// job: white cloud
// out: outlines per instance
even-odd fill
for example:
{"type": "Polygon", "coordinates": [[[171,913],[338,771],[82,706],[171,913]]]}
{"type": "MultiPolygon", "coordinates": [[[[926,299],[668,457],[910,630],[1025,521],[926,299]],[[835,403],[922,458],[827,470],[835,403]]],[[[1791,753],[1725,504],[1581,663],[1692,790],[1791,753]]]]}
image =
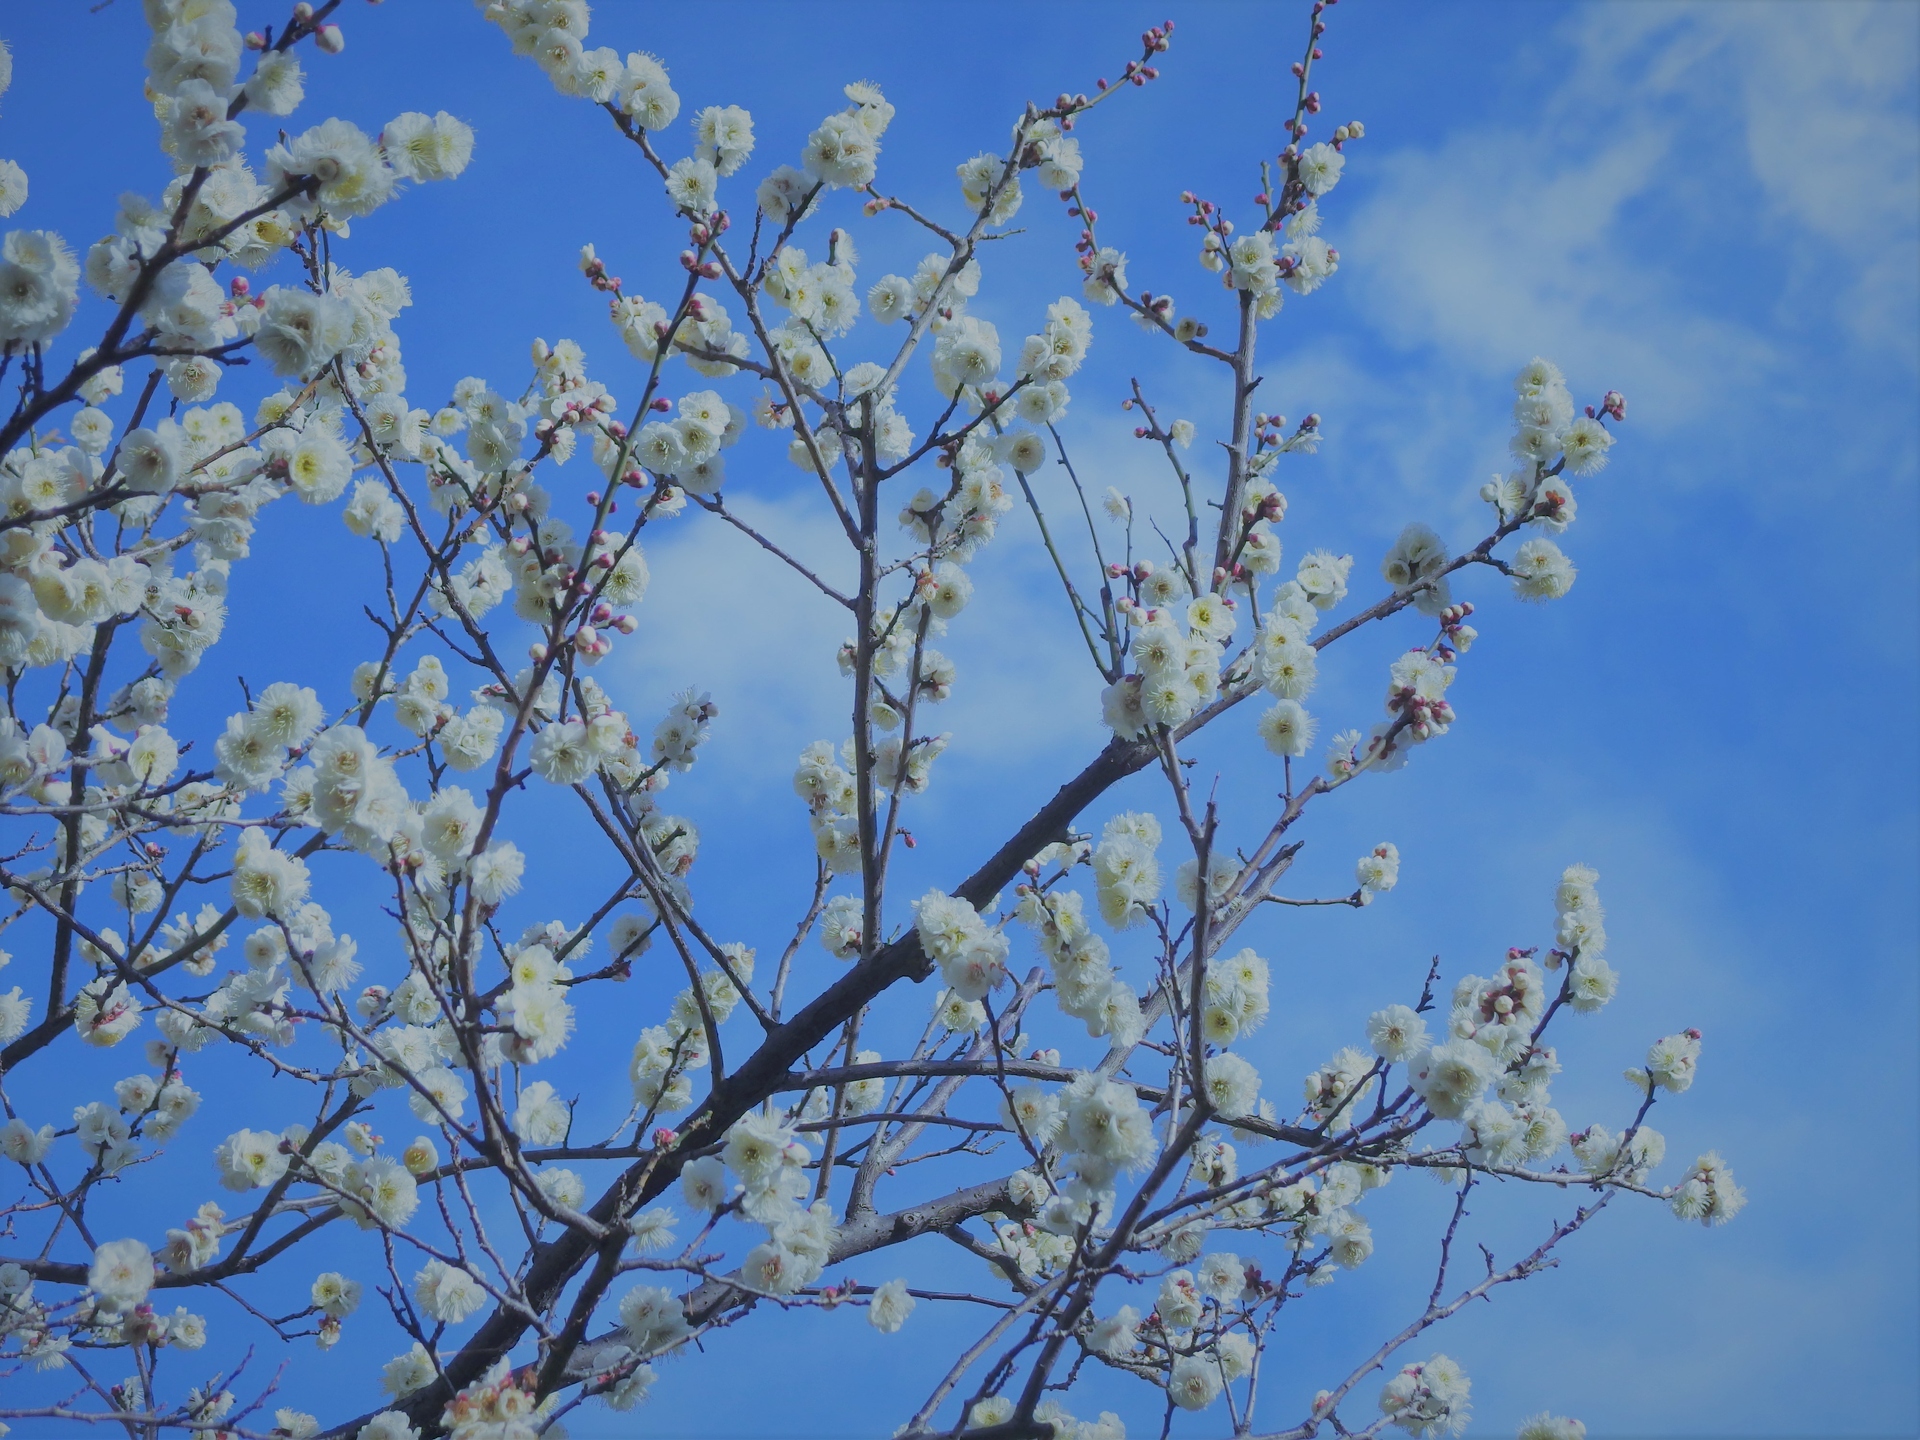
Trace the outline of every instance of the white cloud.
{"type": "MultiPolygon", "coordinates": [[[[991,770],[1004,769],[1010,754],[1024,763],[1040,763],[1068,752],[1090,756],[1106,738],[1100,727],[1099,679],[1029,516],[1022,506],[1002,519],[1000,535],[974,565],[975,597],[938,646],[956,662],[958,676],[951,701],[924,712],[923,725],[954,732],[950,760],[991,770]]],[[[1075,579],[1083,584],[1093,569],[1090,563],[1075,579]]]]}
{"type": "MultiPolygon", "coordinates": [[[[714,770],[726,772],[727,783],[748,794],[790,770],[799,749],[816,738],[838,737],[847,731],[851,702],[834,660],[838,645],[852,632],[851,614],[724,521],[691,508],[659,531],[647,550],[652,577],[650,596],[635,610],[641,628],[617,647],[604,677],[616,699],[630,709],[636,729],[644,735],[675,692],[688,687],[709,691],[720,710],[701,775],[711,784],[714,770]]],[[[833,585],[852,569],[846,540],[824,500],[810,496],[765,500],[728,497],[745,519],[833,585]]]]}
{"type": "Polygon", "coordinates": [[[1916,135],[1908,112],[1914,69],[1914,12],[1901,6],[1596,7],[1571,25],[1572,60],[1535,117],[1456,131],[1433,147],[1378,156],[1380,184],[1351,222],[1347,250],[1368,281],[1361,301],[1387,338],[1405,347],[1432,346],[1482,370],[1504,369],[1536,351],[1579,356],[1582,365],[1633,387],[1635,417],[1665,428],[1777,371],[1777,338],[1727,317],[1703,289],[1699,250],[1750,238],[1756,187],[1778,260],[1784,321],[1807,321],[1810,300],[1837,307],[1861,342],[1913,354],[1916,135]],[[1646,217],[1652,212],[1685,259],[1668,259],[1646,217]]]}
{"type": "MultiPolygon", "coordinates": [[[[851,732],[851,686],[836,665],[837,648],[854,633],[853,615],[722,519],[691,510],[658,533],[647,552],[653,578],[650,596],[636,611],[641,629],[619,646],[602,676],[643,734],[674,693],[688,687],[709,691],[720,710],[700,776],[743,797],[785,780],[801,747],[819,738],[840,742],[851,732]]],[[[1106,737],[1099,723],[1099,681],[1023,503],[1003,517],[998,536],[969,568],[975,582],[974,600],[935,644],[956,663],[957,679],[950,701],[922,711],[921,733],[954,732],[951,746],[934,771],[937,795],[943,774],[960,769],[1003,773],[1010,760],[1022,765],[1090,755],[1106,737]]],[[[774,500],[748,494],[729,497],[730,509],[843,594],[853,590],[852,552],[824,500],[803,492],[774,500]]],[[[1075,575],[1077,584],[1097,583],[1090,560],[1075,575]]]]}
{"type": "Polygon", "coordinates": [[[1580,35],[1585,65],[1575,99],[1584,106],[1609,89],[1627,101],[1622,110],[1650,103],[1686,118],[1678,142],[1700,157],[1694,137],[1713,143],[1715,111],[1737,113],[1744,128],[1745,160],[1763,191],[1785,272],[1793,283],[1790,309],[1818,308],[1838,297],[1838,309],[1862,344],[1896,351],[1912,365],[1920,342],[1912,326],[1920,275],[1912,260],[1920,223],[1920,131],[1913,126],[1913,90],[1920,53],[1920,14],[1911,7],[1835,1],[1813,6],[1700,5],[1677,10],[1608,7],[1587,13],[1580,35]]]}
{"type": "Polygon", "coordinates": [[[1342,294],[1392,348],[1435,356],[1415,389],[1384,390],[1360,336],[1332,338],[1269,374],[1269,388],[1326,410],[1331,465],[1375,505],[1377,528],[1390,531],[1411,502],[1464,541],[1480,519],[1470,498],[1487,471],[1505,466],[1504,376],[1534,353],[1560,361],[1582,401],[1611,385],[1628,394],[1635,469],[1677,488],[1744,485],[1760,504],[1803,494],[1806,476],[1780,455],[1777,428],[1806,424],[1824,386],[1848,388],[1893,357],[1914,364],[1918,140],[1912,122],[1917,12],[1876,5],[1768,6],[1729,5],[1595,7],[1576,12],[1551,41],[1552,70],[1518,82],[1494,120],[1457,125],[1426,145],[1355,151],[1366,196],[1352,212],[1329,206],[1329,234],[1343,250],[1342,294]]]}
{"type": "Polygon", "coordinates": [[[1432,151],[1398,151],[1380,159],[1381,184],[1351,222],[1352,237],[1344,247],[1366,280],[1358,301],[1388,340],[1407,348],[1431,346],[1485,374],[1509,371],[1534,354],[1578,360],[1581,371],[1629,392],[1637,419],[1665,429],[1698,414],[1705,405],[1758,378],[1774,360],[1769,343],[1750,330],[1689,305],[1681,275],[1621,242],[1622,217],[1676,173],[1674,131],[1618,101],[1617,125],[1588,124],[1593,112],[1582,106],[1581,126],[1497,127],[1454,133],[1432,151]]]}

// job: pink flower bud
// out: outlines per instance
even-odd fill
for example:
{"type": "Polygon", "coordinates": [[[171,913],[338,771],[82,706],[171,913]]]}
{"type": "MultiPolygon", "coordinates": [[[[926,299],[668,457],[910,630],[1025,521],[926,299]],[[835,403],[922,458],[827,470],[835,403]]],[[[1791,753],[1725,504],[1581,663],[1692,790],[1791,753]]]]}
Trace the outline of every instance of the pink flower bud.
{"type": "Polygon", "coordinates": [[[315,31],[315,43],[322,52],[332,55],[340,54],[345,48],[344,33],[338,25],[330,24],[323,24],[315,31]]]}

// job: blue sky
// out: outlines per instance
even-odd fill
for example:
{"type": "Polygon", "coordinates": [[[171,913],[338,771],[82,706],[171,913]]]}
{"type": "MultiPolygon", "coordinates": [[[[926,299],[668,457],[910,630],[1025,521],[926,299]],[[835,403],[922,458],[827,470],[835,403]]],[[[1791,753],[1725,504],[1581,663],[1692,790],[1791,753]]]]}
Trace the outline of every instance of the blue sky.
{"type": "MultiPolygon", "coordinates": [[[[1571,860],[1598,868],[1623,991],[1606,1013],[1564,1033],[1558,1103],[1572,1124],[1619,1121],[1624,1067],[1655,1037],[1692,1024],[1707,1033],[1701,1080],[1657,1119],[1671,1141],[1668,1179],[1699,1149],[1720,1148],[1752,1195],[1735,1225],[1705,1233],[1652,1206],[1624,1206],[1568,1249],[1561,1268],[1460,1319],[1438,1342],[1473,1374],[1481,1434],[1549,1405],[1605,1435],[1860,1435],[1910,1432],[1916,1407],[1920,854],[1916,854],[1916,214],[1920,9],[1909,5],[1348,4],[1333,11],[1320,82],[1330,120],[1367,123],[1324,214],[1341,272],[1284,313],[1263,342],[1269,407],[1324,416],[1325,448],[1286,471],[1288,548],[1352,550],[1361,576],[1410,518],[1470,544],[1481,532],[1477,485],[1503,462],[1509,373],[1535,353],[1558,360],[1581,398],[1623,390],[1630,418],[1563,544],[1582,572],[1568,600],[1537,610],[1479,591],[1481,636],[1453,691],[1462,721],[1404,772],[1354,787],[1316,820],[1297,873],[1302,891],[1338,893],[1361,850],[1392,837],[1405,855],[1401,887],[1366,912],[1303,912],[1255,937],[1285,994],[1255,1056],[1280,1098],[1380,1005],[1408,997],[1433,952],[1455,976],[1548,933],[1552,881],[1571,860]]],[[[348,7],[346,54],[313,63],[302,124],[337,113],[372,130],[401,109],[453,110],[477,129],[473,168],[357,223],[343,263],[407,273],[416,302],[400,322],[414,403],[432,405],[469,372],[518,388],[532,336],[577,338],[618,394],[634,375],[573,259],[584,241],[648,295],[679,273],[657,184],[591,107],[562,99],[464,3],[348,7]]],[[[660,54],[688,106],[746,104],[760,135],[749,177],[791,156],[848,79],[876,80],[900,109],[882,154],[882,186],[954,213],[953,165],[1002,142],[1021,103],[1114,74],[1162,8],[972,5],[958,37],[944,7],[767,5],[600,6],[594,42],[660,54]]],[[[785,783],[799,746],[845,729],[831,658],[841,624],[721,527],[687,521],[651,548],[656,581],[641,631],[601,673],[637,717],[697,683],[723,707],[714,742],[671,795],[703,827],[702,902],[765,952],[801,905],[803,818],[785,783]]],[[[1182,188],[1243,206],[1277,131],[1298,6],[1184,5],[1163,80],[1086,122],[1087,191],[1139,284],[1226,313],[1180,218],[1182,188]]],[[[1018,513],[980,567],[981,597],[949,645],[963,679],[943,721],[956,735],[919,818],[904,894],[958,875],[1100,743],[1096,689],[1018,513]]],[[[119,190],[155,191],[166,173],[139,90],[144,29],[134,0],[92,14],[76,3],[0,13],[18,70],[0,109],[0,151],[29,171],[34,197],[9,224],[53,227],[81,246],[107,229],[119,190]],[[71,103],[80,54],[88,102],[71,103]]],[[[639,1427],[656,1434],[824,1434],[832,1413],[884,1434],[917,1403],[966,1326],[922,1313],[891,1341],[844,1314],[751,1323],[714,1346],[751,1385],[717,1384],[711,1363],[669,1366],[639,1427]]],[[[238,703],[226,676],[302,679],[334,694],[373,641],[350,618],[314,624],[316,591],[342,603],[375,569],[332,514],[278,511],[236,579],[238,621],[182,703],[215,720],[238,703]]],[[[1272,1391],[1305,1400],[1408,1311],[1445,1195],[1413,1178],[1369,1201],[1382,1253],[1307,1306],[1272,1391]]],[[[1208,436],[1224,423],[1221,391],[1108,311],[1064,432],[1086,472],[1144,495],[1159,481],[1117,408],[1130,376],[1208,436]]],[[[979,310],[1015,339],[1077,281],[1058,205],[1030,196],[1027,235],[988,258],[979,310]]],[[[833,538],[796,472],[770,450],[734,467],[729,496],[813,554],[833,538]]],[[[1410,629],[1329,658],[1315,708],[1331,727],[1369,723],[1383,666],[1410,629]]],[[[396,1349],[369,1323],[323,1362],[297,1351],[287,1393],[318,1404],[396,1349]]],[[[864,279],[913,263],[923,247],[890,219],[854,221],[864,279]]],[[[209,1090],[210,1112],[183,1141],[182,1207],[211,1189],[191,1161],[252,1098],[209,1090]]],[[[1553,1196],[1489,1197],[1475,1219],[1511,1239],[1543,1231],[1553,1196]]],[[[585,1027],[574,1064],[603,1053],[617,1093],[631,1022],[585,1027]]],[[[857,1268],[862,1278],[973,1274],[934,1252],[857,1268]]],[[[530,886],[568,914],[573,856],[555,846],[530,886]]],[[[1246,723],[1206,763],[1259,768],[1246,723]]],[[[60,1081],[117,1079],[125,1064],[88,1055],[60,1081]]],[[[662,139],[670,157],[689,149],[684,119],[662,139]]],[[[603,1416],[575,1433],[632,1434],[603,1416]]]]}

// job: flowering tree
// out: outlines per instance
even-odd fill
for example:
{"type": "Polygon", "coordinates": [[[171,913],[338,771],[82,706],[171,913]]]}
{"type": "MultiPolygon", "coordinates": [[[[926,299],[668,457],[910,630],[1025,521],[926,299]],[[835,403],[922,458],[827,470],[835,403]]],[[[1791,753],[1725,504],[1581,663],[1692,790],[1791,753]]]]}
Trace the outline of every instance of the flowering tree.
{"type": "MultiPolygon", "coordinates": [[[[1469,1381],[1423,1334],[1473,1300],[1533,1274],[1623,1191],[1719,1224],[1744,1198],[1716,1155],[1663,1182],[1652,1105],[1693,1080],[1697,1032],[1655,1042],[1619,1116],[1572,1134],[1552,1105],[1553,1025],[1602,1008],[1615,991],[1592,870],[1565,870],[1551,940],[1443,987],[1438,962],[1331,1057],[1303,1056],[1304,1102],[1277,1100],[1240,1048],[1274,1003],[1262,947],[1298,905],[1362,907],[1396,884],[1394,845],[1363,855],[1348,895],[1283,893],[1308,817],[1448,732],[1454,664],[1476,636],[1462,586],[1494,570],[1523,602],[1564,596],[1576,573],[1553,539],[1575,519],[1569,477],[1602,469],[1624,401],[1578,407],[1556,367],[1536,358],[1515,379],[1511,473],[1486,485],[1486,537],[1462,555],[1416,524],[1389,550],[1373,592],[1349,603],[1352,557],[1311,549],[1282,579],[1283,468],[1320,436],[1258,406],[1260,330],[1338,270],[1319,212],[1363,126],[1308,144],[1328,4],[1313,5],[1282,148],[1239,215],[1188,193],[1201,264],[1226,292],[1190,314],[1136,283],[1081,187],[1081,129],[1152,81],[1175,26],[1149,29],[1120,83],[1026,107],[1004,150],[965,160],[952,206],[924,215],[878,183],[891,104],[864,83],[748,195],[754,124],[739,107],[682,108],[661,61],[588,44],[584,0],[493,0],[484,13],[563,92],[605,111],[611,146],[663,188],[657,224],[686,237],[678,289],[644,299],[588,248],[581,265],[631,357],[592,377],[579,344],[535,342],[531,376],[462,380],[436,410],[410,403],[397,328],[409,282],[355,257],[349,222],[467,164],[474,137],[451,115],[400,114],[376,135],[332,118],[248,154],[248,119],[298,108],[304,52],[342,50],[332,0],[243,38],[230,0],[146,0],[154,106],[174,174],[154,201],[129,195],[83,262],[50,231],[11,230],[0,266],[1,371],[16,385],[0,477],[0,803],[17,950],[0,1009],[6,1231],[0,1237],[0,1416],[261,1436],[550,1436],[584,1402],[628,1409],[699,1336],[806,1306],[847,1309],[891,1333],[928,1301],[991,1317],[904,1420],[906,1433],[1120,1438],[1120,1417],[1073,1418],[1078,1381],[1124,1371],[1141,1417],[1196,1410],[1233,1435],[1458,1431],[1469,1381]],[[665,804],[717,717],[709,698],[689,692],[652,728],[620,711],[594,667],[647,620],[649,528],[728,524],[845,615],[846,732],[805,748],[792,779],[815,845],[790,926],[743,937],[699,905],[698,825],[665,804]],[[1036,524],[1103,692],[1110,743],[947,889],[903,896],[889,872],[945,744],[932,712],[960,681],[935,642],[968,619],[969,564],[1004,524],[1036,524]],[[221,639],[229,574],[270,502],[334,506],[381,555],[376,653],[328,692],[272,682],[208,737],[172,734],[168,707],[221,639]],[[1429,1300],[1292,1415],[1259,1403],[1298,1304],[1375,1250],[1364,1197],[1408,1169],[1453,1190],[1429,1300]],[[1127,311],[1154,344],[1221,381],[1205,449],[1136,384],[1124,404],[1165,466],[1168,507],[1083,483],[1060,426],[1094,327],[1084,303],[1127,311]],[[1078,281],[1013,352],[968,306],[1026,184],[1057,194],[1080,223],[1078,281]],[[348,1325],[387,1328],[397,1357],[323,1418],[278,1408],[249,1348],[307,1337],[328,1349],[348,1325]],[[727,506],[726,465],[762,464],[779,445],[846,543],[835,566],[810,565],[727,506]],[[1309,700],[1324,653],[1410,614],[1423,629],[1389,661],[1384,715],[1317,748],[1309,700]],[[1574,1211],[1463,1276],[1452,1246],[1471,1191],[1486,1184],[1550,1186],[1574,1211]],[[1231,834],[1191,746],[1203,729],[1254,726],[1274,760],[1243,783],[1276,792],[1263,827],[1231,834]],[[565,840],[604,898],[559,918],[520,886],[540,789],[576,808],[565,840]],[[205,1183],[205,1203],[132,1236],[101,1232],[95,1202],[152,1163],[205,1183]],[[610,1023],[630,1046],[631,1109],[608,1133],[581,1133],[570,1065],[610,1023]],[[856,280],[853,217],[923,230],[930,254],[907,276],[856,280]],[[52,1094],[65,1053],[138,1044],[111,1099],[52,1094]],[[877,1266],[910,1273],[928,1245],[970,1252],[974,1292],[848,1279],[877,1266]],[[258,1117],[229,1136],[190,1134],[206,1085],[248,1094],[258,1117]],[[375,943],[336,932],[327,887],[384,907],[393,927],[375,943]],[[1158,808],[1089,817],[1113,786],[1142,771],[1165,782],[1158,808]],[[111,309],[92,344],[66,348],[83,280],[111,309]],[[266,368],[284,382],[247,417],[219,392],[266,368]],[[218,1290],[253,1317],[211,1335],[198,1299],[218,1290]]],[[[26,203],[27,176],[2,164],[0,214],[26,203]]],[[[1578,1436],[1578,1422],[1540,1416],[1523,1436],[1578,1436]]]]}

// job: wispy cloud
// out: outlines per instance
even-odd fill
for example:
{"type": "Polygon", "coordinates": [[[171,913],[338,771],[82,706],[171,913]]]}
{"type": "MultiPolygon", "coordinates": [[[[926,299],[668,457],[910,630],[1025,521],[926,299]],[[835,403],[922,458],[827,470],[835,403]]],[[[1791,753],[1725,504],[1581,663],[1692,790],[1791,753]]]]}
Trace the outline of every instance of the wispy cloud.
{"type": "MultiPolygon", "coordinates": [[[[800,749],[817,738],[841,742],[850,733],[851,683],[838,669],[835,653],[854,632],[853,616],[795,572],[718,518],[691,511],[660,532],[648,551],[652,596],[638,608],[642,628],[616,651],[607,680],[640,726],[680,688],[710,691],[721,712],[703,772],[725,770],[724,785],[750,796],[789,772],[800,749]]],[[[936,769],[936,782],[947,770],[1004,771],[1013,749],[1022,764],[1044,765],[1101,743],[1098,681],[1029,514],[1017,506],[970,569],[975,598],[933,644],[955,662],[957,677],[950,701],[922,711],[921,733],[953,732],[952,747],[936,769]]],[[[764,489],[728,498],[733,511],[845,594],[851,589],[852,551],[822,499],[799,492],[768,499],[764,489]]],[[[1079,584],[1092,578],[1090,563],[1074,572],[1079,584]]]]}
{"type": "Polygon", "coordinates": [[[1920,234],[1920,195],[1912,181],[1920,160],[1920,127],[1915,124],[1916,53],[1920,51],[1920,12],[1909,6],[1836,0],[1815,6],[1697,5],[1681,9],[1604,7],[1584,14],[1577,29],[1583,62],[1571,101],[1585,108],[1609,91],[1621,98],[1623,111],[1650,106],[1683,118],[1676,144],[1712,143],[1718,114],[1737,121],[1751,178],[1764,194],[1768,238],[1777,244],[1789,313],[1835,308],[1861,343],[1896,353],[1910,365],[1920,359],[1920,340],[1911,323],[1920,294],[1920,272],[1912,262],[1920,234]]]}
{"type": "MultiPolygon", "coordinates": [[[[691,508],[659,531],[647,550],[652,579],[649,596],[636,611],[642,627],[615,651],[607,680],[617,699],[631,708],[637,729],[652,723],[648,710],[661,711],[676,691],[689,687],[709,692],[721,709],[702,778],[711,784],[716,771],[743,795],[762,791],[769,779],[791,770],[797,752],[814,738],[839,737],[847,730],[850,701],[833,659],[837,648],[852,632],[851,615],[730,525],[691,508]]],[[[833,585],[851,569],[846,541],[823,499],[799,494],[773,500],[750,494],[729,500],[741,516],[833,585]]]]}
{"type": "MultiPolygon", "coordinates": [[[[1342,271],[1325,292],[1292,304],[1277,329],[1312,337],[1269,363],[1263,392],[1280,408],[1324,413],[1327,450],[1282,481],[1294,498],[1288,541],[1355,551],[1366,564],[1406,518],[1428,520],[1460,546],[1483,535],[1486,513],[1474,494],[1488,473],[1506,468],[1506,376],[1534,353],[1560,361],[1583,401],[1614,385],[1630,397],[1624,478],[1684,504],[1653,503],[1631,521],[1635,544],[1667,550],[1703,584],[1742,586],[1752,556],[1712,546],[1684,555],[1682,531],[1804,516],[1808,499],[1866,479],[1905,490],[1912,478],[1911,374],[1920,327],[1916,99],[1920,12],[1898,6],[1716,4],[1583,7],[1512,54],[1495,103],[1408,144],[1383,133],[1355,148],[1347,184],[1326,205],[1328,235],[1342,248],[1342,271]]],[[[1860,577],[1886,604],[1905,603],[1914,571],[1906,550],[1891,548],[1860,577]]],[[[1863,541],[1795,523],[1793,547],[1821,567],[1863,541]]],[[[1874,627],[1858,643],[1887,650],[1906,644],[1904,628],[1874,627]]],[[[1623,532],[1582,528],[1572,539],[1576,559],[1623,532]]]]}
{"type": "Polygon", "coordinates": [[[1456,367],[1454,389],[1367,419],[1373,443],[1428,454],[1484,415],[1460,403],[1468,386],[1537,353],[1579,358],[1582,371],[1630,393],[1635,423],[1661,436],[1750,404],[1755,393],[1805,385],[1792,354],[1803,333],[1841,321],[1843,341],[1911,366],[1915,358],[1916,129],[1912,121],[1916,12],[1907,7],[1835,4],[1815,6],[1600,7],[1575,13],[1556,51],[1564,66],[1533,114],[1454,129],[1433,145],[1372,156],[1368,199],[1338,227],[1350,262],[1364,280],[1353,299],[1376,332],[1395,348],[1440,354],[1456,367]]]}
{"type": "Polygon", "coordinates": [[[1490,126],[1453,133],[1432,149],[1395,151],[1376,161],[1379,183],[1352,221],[1345,249],[1368,281],[1358,302],[1385,339],[1407,349],[1434,349],[1482,374],[1507,370],[1533,353],[1578,354],[1587,366],[1636,388],[1636,417],[1670,429],[1738,386],[1752,383],[1775,361],[1773,346],[1747,326],[1714,316],[1690,298],[1680,270],[1649,263],[1643,248],[1621,244],[1620,228],[1630,213],[1675,174],[1676,120],[1649,112],[1645,95],[1617,92],[1603,124],[1591,106],[1551,107],[1535,124],[1490,126]]]}

